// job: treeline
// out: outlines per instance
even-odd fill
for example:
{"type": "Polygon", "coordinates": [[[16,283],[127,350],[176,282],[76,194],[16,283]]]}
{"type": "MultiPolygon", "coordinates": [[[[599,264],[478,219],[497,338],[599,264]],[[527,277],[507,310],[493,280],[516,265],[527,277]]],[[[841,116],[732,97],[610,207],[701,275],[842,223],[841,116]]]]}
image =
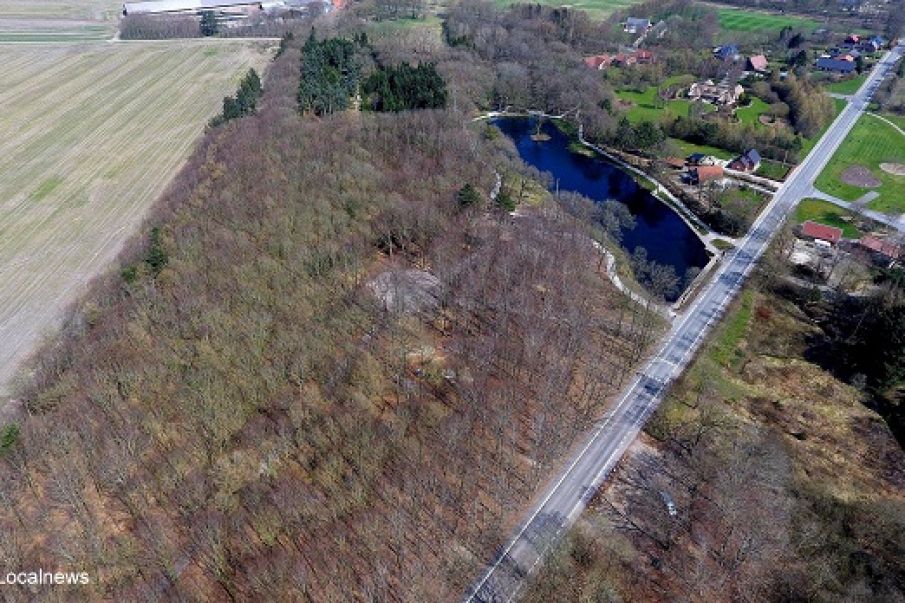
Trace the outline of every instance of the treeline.
{"type": "Polygon", "coordinates": [[[235,97],[224,97],[222,113],[211,120],[210,126],[214,127],[235,119],[254,113],[259,98],[262,92],[262,84],[259,76],[254,69],[250,69],[241,82],[235,97]]]}
{"type": "Polygon", "coordinates": [[[403,63],[396,66],[379,66],[364,82],[362,86],[365,107],[377,111],[398,111],[418,109],[442,108],[446,106],[447,96],[446,83],[438,72],[434,63],[426,63],[414,67],[407,63],[403,63]]]}
{"type": "Polygon", "coordinates": [[[298,92],[299,109],[304,113],[308,112],[321,116],[344,110],[350,106],[350,101],[357,91],[361,74],[361,62],[359,54],[368,44],[364,34],[354,40],[339,38],[331,38],[317,41],[313,30],[302,48],[301,67],[301,74],[298,92]]]}
{"type": "Polygon", "coordinates": [[[835,116],[834,103],[823,91],[819,85],[807,77],[799,77],[790,72],[783,80],[777,75],[768,82],[758,82],[752,86],[752,93],[768,104],[775,105],[782,103],[787,109],[787,116],[796,133],[808,138],[813,137],[823,130],[835,116]]]}
{"type": "Polygon", "coordinates": [[[498,109],[509,108],[513,110],[535,109],[554,114],[579,112],[587,134],[591,137],[614,128],[616,123],[610,112],[603,107],[613,102],[612,92],[596,73],[586,68],[582,61],[583,49],[598,47],[598,36],[612,37],[604,24],[591,22],[585,13],[568,9],[557,9],[535,5],[518,5],[505,12],[498,11],[490,3],[468,0],[451,8],[445,22],[445,35],[448,43],[457,48],[468,49],[480,62],[473,72],[480,78],[476,83],[483,88],[484,97],[479,99],[483,106],[498,109]]]}

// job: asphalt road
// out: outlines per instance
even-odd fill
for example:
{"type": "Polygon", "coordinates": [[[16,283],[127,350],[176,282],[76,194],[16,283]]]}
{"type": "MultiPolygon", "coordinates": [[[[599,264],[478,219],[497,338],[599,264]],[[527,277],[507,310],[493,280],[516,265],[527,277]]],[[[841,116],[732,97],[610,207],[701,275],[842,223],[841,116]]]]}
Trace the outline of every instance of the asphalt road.
{"type": "Polygon", "coordinates": [[[525,584],[529,575],[542,560],[549,548],[578,517],[599,486],[612,470],[661,400],[670,382],[682,373],[705,337],[739,291],[755,264],[798,201],[812,190],[813,182],[865,109],[872,94],[903,51],[901,44],[885,56],[810,153],[779,189],[737,248],[725,257],[709,283],[696,300],[674,323],[661,347],[594,431],[560,476],[551,486],[466,595],[465,602],[506,602],[515,599],[525,584]]]}

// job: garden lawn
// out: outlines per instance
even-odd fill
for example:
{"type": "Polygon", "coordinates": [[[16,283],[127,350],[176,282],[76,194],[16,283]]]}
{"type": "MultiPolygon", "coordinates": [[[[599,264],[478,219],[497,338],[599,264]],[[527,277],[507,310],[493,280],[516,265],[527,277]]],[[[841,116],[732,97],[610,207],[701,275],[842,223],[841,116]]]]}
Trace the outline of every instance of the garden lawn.
{"type": "Polygon", "coordinates": [[[780,162],[767,159],[763,159],[760,166],[756,172],[757,175],[779,181],[783,180],[789,172],[789,166],[785,165],[780,162]]]}
{"type": "Polygon", "coordinates": [[[851,78],[838,81],[827,84],[824,88],[829,92],[839,94],[851,95],[856,93],[866,79],[868,74],[864,73],[851,78]]]}
{"type": "Polygon", "coordinates": [[[763,127],[767,127],[759,122],[759,117],[770,109],[770,105],[759,98],[755,97],[751,97],[750,103],[746,107],[741,107],[736,110],[736,116],[741,123],[747,125],[753,125],[763,127]]]}
{"type": "Polygon", "coordinates": [[[707,155],[711,155],[720,159],[728,160],[733,158],[736,154],[721,148],[705,145],[701,145],[675,138],[669,139],[678,146],[683,157],[696,153],[702,153],[707,155]]]}
{"type": "MultiPolygon", "coordinates": [[[[657,99],[657,86],[650,86],[643,93],[632,90],[621,90],[616,92],[617,97],[622,100],[633,104],[624,110],[628,118],[633,124],[645,121],[660,122],[666,117],[673,119],[688,116],[692,101],[683,98],[664,101],[657,99]]],[[[712,110],[716,109],[708,105],[712,110]]]]}
{"type": "Polygon", "coordinates": [[[854,201],[873,189],[881,195],[868,205],[873,209],[889,213],[898,213],[905,212],[905,176],[895,176],[880,169],[879,164],[883,162],[898,163],[905,163],[905,135],[873,115],[865,114],[860,118],[815,182],[816,186],[824,192],[848,201],[854,201]],[[851,166],[865,166],[882,183],[879,187],[868,189],[844,183],[841,179],[842,173],[851,166]]]}
{"type": "Polygon", "coordinates": [[[800,224],[808,220],[842,229],[844,237],[852,239],[860,238],[861,232],[853,225],[851,213],[827,201],[819,199],[808,198],[801,201],[795,209],[795,223],[800,224]]]}

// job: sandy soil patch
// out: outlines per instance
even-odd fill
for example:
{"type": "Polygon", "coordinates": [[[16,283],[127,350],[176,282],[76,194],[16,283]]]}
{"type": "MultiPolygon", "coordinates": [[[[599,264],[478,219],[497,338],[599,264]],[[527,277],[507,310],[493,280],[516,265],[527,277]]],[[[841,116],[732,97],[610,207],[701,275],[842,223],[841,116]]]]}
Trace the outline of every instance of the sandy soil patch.
{"type": "Polygon", "coordinates": [[[847,184],[864,188],[871,188],[880,186],[882,182],[872,174],[868,168],[858,165],[847,168],[841,175],[841,180],[847,184]]]}
{"type": "Polygon", "coordinates": [[[897,163],[881,163],[879,167],[885,172],[893,175],[900,176],[905,176],[905,164],[897,163]]]}

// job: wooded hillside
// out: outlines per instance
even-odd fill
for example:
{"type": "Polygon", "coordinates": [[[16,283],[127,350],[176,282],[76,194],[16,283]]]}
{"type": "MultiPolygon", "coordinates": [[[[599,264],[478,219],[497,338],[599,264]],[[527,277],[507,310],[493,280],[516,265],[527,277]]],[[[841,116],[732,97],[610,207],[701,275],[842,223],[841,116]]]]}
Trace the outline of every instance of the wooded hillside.
{"type": "MultiPolygon", "coordinates": [[[[34,382],[21,392],[30,414],[0,457],[0,556],[5,566],[86,570],[93,586],[61,595],[75,599],[176,600],[428,601],[456,599],[476,574],[556,459],[621,386],[654,334],[656,322],[608,285],[584,224],[550,204],[516,218],[493,210],[487,198],[495,180],[494,169],[520,169],[460,113],[440,110],[385,114],[341,112],[320,119],[302,115],[297,108],[300,50],[290,47],[271,65],[255,112],[211,130],[117,270],[101,280],[76,312],[63,337],[39,356],[34,382]],[[466,183],[479,193],[479,202],[462,209],[456,196],[466,183]]],[[[31,593],[5,590],[13,599],[31,600],[31,593]]]]}

